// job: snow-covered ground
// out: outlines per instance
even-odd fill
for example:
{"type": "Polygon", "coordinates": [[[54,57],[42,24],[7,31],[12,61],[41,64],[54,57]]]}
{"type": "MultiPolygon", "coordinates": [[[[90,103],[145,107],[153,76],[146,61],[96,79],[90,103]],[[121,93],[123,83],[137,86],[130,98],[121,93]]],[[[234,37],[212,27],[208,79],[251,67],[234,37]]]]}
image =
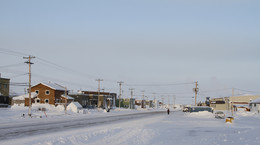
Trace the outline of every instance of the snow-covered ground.
{"type": "MultiPolygon", "coordinates": [[[[46,134],[41,134],[19,138],[14,138],[7,140],[0,141],[0,144],[41,144],[52,145],[89,144],[93,144],[97,145],[104,144],[109,144],[113,145],[122,144],[160,144],[165,145],[163,144],[194,145],[231,145],[229,144],[238,145],[255,145],[260,144],[260,138],[259,134],[260,126],[260,115],[242,111],[236,112],[234,116],[235,120],[231,123],[225,123],[225,119],[215,119],[213,114],[208,112],[192,113],[184,113],[180,111],[171,111],[170,115],[167,115],[165,110],[165,114],[161,114],[128,120],[124,120],[106,124],[106,123],[97,125],[60,131],[61,132],[50,132],[46,134]]],[[[149,111],[151,110],[136,111],[123,110],[119,111],[111,111],[110,113],[102,112],[91,112],[87,114],[78,114],[62,115],[58,116],[52,115],[48,118],[22,118],[9,116],[9,119],[3,119],[3,121],[7,124],[15,123],[10,119],[14,119],[16,123],[20,121],[29,122],[47,120],[70,119],[71,117],[78,119],[84,117],[90,118],[93,117],[109,116],[127,114],[149,111]],[[8,120],[12,121],[9,123],[6,122],[8,120]]],[[[0,114],[4,114],[2,110],[0,110],[0,114]]],[[[20,110],[12,108],[13,111],[20,110]]],[[[227,116],[231,115],[227,111],[227,116]]]]}

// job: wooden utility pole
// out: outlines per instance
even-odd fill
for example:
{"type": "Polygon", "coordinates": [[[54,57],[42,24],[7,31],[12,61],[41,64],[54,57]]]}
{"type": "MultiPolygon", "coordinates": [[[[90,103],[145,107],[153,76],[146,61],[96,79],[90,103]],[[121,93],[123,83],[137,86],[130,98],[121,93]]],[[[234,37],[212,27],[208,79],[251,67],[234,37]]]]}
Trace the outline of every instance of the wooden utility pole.
{"type": "Polygon", "coordinates": [[[68,101],[67,94],[67,87],[65,87],[65,114],[67,114],[67,99],[68,101]]]}
{"type": "Polygon", "coordinates": [[[131,98],[129,103],[130,107],[130,109],[132,109],[132,105],[134,104],[131,103],[133,96],[133,92],[134,88],[129,88],[129,89],[131,92],[131,98]]]}
{"type": "Polygon", "coordinates": [[[27,63],[29,66],[29,106],[28,115],[31,116],[32,115],[31,112],[31,64],[35,64],[31,62],[31,58],[32,59],[36,57],[32,56],[29,55],[29,57],[23,57],[23,59],[27,59],[29,60],[24,63],[27,63]]]}
{"type": "Polygon", "coordinates": [[[119,90],[120,88],[119,95],[119,112],[120,110],[120,105],[121,101],[122,89],[122,83],[125,83],[123,81],[119,81],[116,83],[119,83],[119,90]]]}
{"type": "Polygon", "coordinates": [[[145,108],[145,103],[144,99],[145,95],[144,94],[145,90],[140,91],[142,92],[142,98],[143,96],[141,103],[142,101],[142,106],[141,107],[145,108]]]}
{"type": "Polygon", "coordinates": [[[104,80],[102,79],[96,79],[97,82],[98,80],[98,102],[97,105],[99,109],[101,106],[100,93],[100,82],[104,80]]]}
{"type": "MultiPolygon", "coordinates": [[[[231,111],[233,117],[234,111],[233,102],[231,102],[231,111]]],[[[232,98],[234,95],[234,88],[232,88],[232,98]]]]}
{"type": "Polygon", "coordinates": [[[161,96],[162,100],[162,107],[164,107],[164,98],[165,97],[161,96]]]}
{"type": "Polygon", "coordinates": [[[170,103],[169,94],[168,97],[168,108],[170,108],[170,103]]]}
{"type": "Polygon", "coordinates": [[[155,107],[155,103],[157,102],[155,102],[156,100],[155,94],[157,93],[153,93],[154,101],[154,106],[152,107],[155,107]]]}
{"type": "Polygon", "coordinates": [[[175,95],[173,95],[173,109],[175,109],[175,99],[176,99],[175,95]]]}
{"type": "Polygon", "coordinates": [[[198,87],[198,81],[196,81],[195,84],[194,93],[195,91],[195,107],[197,104],[197,94],[199,90],[198,87]]]}

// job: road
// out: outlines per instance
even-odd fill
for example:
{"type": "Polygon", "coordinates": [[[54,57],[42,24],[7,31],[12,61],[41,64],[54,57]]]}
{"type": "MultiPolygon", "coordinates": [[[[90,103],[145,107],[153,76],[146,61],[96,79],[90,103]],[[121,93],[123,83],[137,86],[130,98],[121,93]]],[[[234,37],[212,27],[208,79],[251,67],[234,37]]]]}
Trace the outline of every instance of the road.
{"type": "Polygon", "coordinates": [[[59,120],[49,120],[38,122],[28,122],[21,124],[15,124],[3,126],[0,126],[0,140],[6,140],[14,138],[18,138],[35,135],[61,131],[78,128],[81,128],[105,124],[113,123],[121,121],[130,121],[130,120],[162,114],[166,114],[166,112],[164,111],[155,111],[153,112],[147,112],[128,114],[118,115],[89,118],[87,116],[83,118],[79,118],[59,120]]]}

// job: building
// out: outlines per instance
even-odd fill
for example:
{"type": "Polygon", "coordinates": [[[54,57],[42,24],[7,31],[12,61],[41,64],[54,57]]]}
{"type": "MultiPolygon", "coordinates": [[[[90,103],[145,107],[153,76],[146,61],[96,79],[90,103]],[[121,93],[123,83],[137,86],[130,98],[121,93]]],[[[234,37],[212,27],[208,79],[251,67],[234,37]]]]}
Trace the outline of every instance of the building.
{"type": "MultiPolygon", "coordinates": [[[[65,88],[57,84],[53,83],[40,83],[36,85],[31,87],[31,92],[33,92],[37,93],[37,97],[36,98],[32,98],[32,103],[49,104],[55,105],[62,104],[68,104],[70,103],[75,99],[67,95],[65,95],[69,93],[67,92],[65,93],[65,88]]],[[[25,98],[25,106],[29,106],[29,98],[25,98]]]]}
{"type": "Polygon", "coordinates": [[[214,110],[229,110],[230,107],[229,104],[230,106],[229,102],[229,98],[227,97],[223,98],[214,98],[210,100],[210,107],[214,108],[214,110]]]}
{"type": "Polygon", "coordinates": [[[0,75],[0,107],[8,107],[9,101],[9,91],[10,83],[10,79],[6,78],[1,78],[1,73],[0,75]]]}
{"type": "Polygon", "coordinates": [[[259,113],[260,111],[260,98],[256,98],[258,99],[255,99],[249,103],[250,112],[255,112],[259,113]]]}
{"type": "MultiPolygon", "coordinates": [[[[29,92],[28,94],[17,96],[12,98],[12,105],[16,105],[20,106],[21,105],[25,105],[25,98],[27,98],[28,100],[29,96],[29,92]]],[[[34,100],[37,96],[38,94],[34,92],[32,92],[31,95],[32,100],[34,100]]]]}
{"type": "Polygon", "coordinates": [[[234,107],[244,105],[246,106],[253,100],[260,97],[260,95],[249,95],[247,96],[235,96],[220,98],[214,98],[210,100],[210,107],[214,108],[214,110],[231,110],[232,104],[233,106],[234,107]]]}
{"type": "Polygon", "coordinates": [[[75,101],[79,102],[82,106],[84,108],[94,108],[99,106],[101,108],[105,109],[114,108],[116,103],[117,94],[116,93],[104,92],[100,92],[98,98],[98,92],[92,91],[79,91],[75,94],[68,94],[75,99],[75,101]]]}

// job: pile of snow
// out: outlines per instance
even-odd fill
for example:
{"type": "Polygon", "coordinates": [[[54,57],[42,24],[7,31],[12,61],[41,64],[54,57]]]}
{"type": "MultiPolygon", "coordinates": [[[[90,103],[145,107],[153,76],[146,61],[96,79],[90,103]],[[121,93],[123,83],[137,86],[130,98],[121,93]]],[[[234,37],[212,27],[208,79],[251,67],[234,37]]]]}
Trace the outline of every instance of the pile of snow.
{"type": "Polygon", "coordinates": [[[204,118],[214,118],[214,114],[210,112],[206,111],[201,111],[199,112],[186,113],[187,117],[204,118]]]}
{"type": "Polygon", "coordinates": [[[79,113],[79,110],[83,109],[82,108],[81,104],[80,104],[77,102],[72,102],[67,106],[67,110],[70,110],[76,113],[79,113]]]}

